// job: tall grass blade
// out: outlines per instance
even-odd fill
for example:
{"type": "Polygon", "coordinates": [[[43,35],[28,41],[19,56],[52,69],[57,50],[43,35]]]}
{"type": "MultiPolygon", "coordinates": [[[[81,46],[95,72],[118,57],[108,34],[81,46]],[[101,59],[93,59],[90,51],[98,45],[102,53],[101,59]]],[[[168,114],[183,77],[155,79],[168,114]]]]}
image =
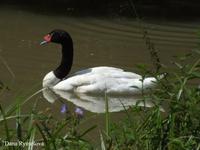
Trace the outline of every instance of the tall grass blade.
{"type": "Polygon", "coordinates": [[[200,144],[199,142],[197,149],[195,150],[200,150],[200,144]]]}
{"type": "Polygon", "coordinates": [[[67,121],[64,123],[55,130],[53,134],[54,137],[57,137],[58,135],[62,130],[68,123],[67,121]]]}
{"type": "Polygon", "coordinates": [[[43,88],[37,91],[27,98],[20,104],[23,105],[32,98],[40,93],[45,89],[43,88]]]}
{"type": "Polygon", "coordinates": [[[55,141],[55,137],[53,136],[52,135],[49,131],[49,129],[42,121],[41,124],[43,127],[45,132],[48,136],[52,145],[53,145],[54,150],[57,150],[55,141]]]}
{"type": "Polygon", "coordinates": [[[105,118],[106,128],[106,132],[107,136],[109,136],[110,124],[109,111],[109,107],[108,98],[105,92],[105,118]]]}
{"type": "Polygon", "coordinates": [[[106,150],[106,145],[104,141],[102,133],[100,131],[100,135],[101,145],[101,150],[106,150]]]}
{"type": "Polygon", "coordinates": [[[20,115],[9,116],[4,118],[2,117],[4,116],[0,116],[0,122],[4,121],[5,120],[15,119],[19,117],[19,118],[23,118],[31,116],[29,114],[25,114],[23,115],[18,116],[20,115]]]}
{"type": "Polygon", "coordinates": [[[4,111],[2,108],[2,107],[0,103],[0,110],[2,118],[3,118],[5,131],[6,133],[6,140],[9,141],[10,141],[10,135],[8,126],[7,121],[5,118],[6,118],[4,111]]]}
{"type": "MultiPolygon", "coordinates": [[[[189,78],[190,77],[185,77],[182,84],[181,85],[177,95],[177,100],[180,100],[182,94],[185,86],[189,78]]],[[[192,73],[199,64],[200,63],[200,59],[198,59],[192,66],[188,72],[189,75],[192,74],[192,73]]]]}
{"type": "Polygon", "coordinates": [[[33,128],[33,129],[30,134],[30,136],[29,143],[30,143],[28,147],[28,150],[33,150],[34,143],[33,145],[32,143],[36,142],[34,141],[35,137],[36,128],[33,128]]]}
{"type": "Polygon", "coordinates": [[[20,114],[21,116],[20,112],[21,114],[20,109],[20,105],[17,106],[16,114],[17,118],[16,119],[16,127],[17,137],[20,142],[22,139],[22,134],[21,123],[21,119],[20,114]]]}
{"type": "MultiPolygon", "coordinates": [[[[29,117],[30,117],[28,128],[28,130],[27,137],[32,136],[31,135],[34,131],[32,130],[35,130],[35,126],[34,128],[33,123],[35,116],[34,112],[35,112],[37,105],[38,100],[36,100],[33,106],[32,111],[29,117]]],[[[34,132],[34,134],[35,134],[35,133],[34,132]]],[[[30,137],[30,138],[31,138],[32,137],[30,137]]]]}
{"type": "Polygon", "coordinates": [[[45,144],[47,148],[49,148],[48,141],[44,133],[43,132],[43,131],[38,122],[35,123],[35,124],[39,131],[42,137],[45,144]]]}

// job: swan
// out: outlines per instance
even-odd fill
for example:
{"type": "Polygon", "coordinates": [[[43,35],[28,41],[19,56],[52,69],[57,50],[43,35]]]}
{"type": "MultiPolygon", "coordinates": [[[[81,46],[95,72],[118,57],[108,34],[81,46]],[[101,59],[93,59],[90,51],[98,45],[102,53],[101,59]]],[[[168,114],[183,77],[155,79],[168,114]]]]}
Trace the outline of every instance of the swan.
{"type": "Polygon", "coordinates": [[[80,93],[103,94],[101,93],[116,94],[137,94],[141,93],[141,89],[145,90],[154,87],[156,83],[157,79],[161,79],[165,75],[159,75],[157,78],[153,77],[149,77],[145,78],[142,83],[142,76],[132,72],[127,72],[122,69],[113,67],[103,66],[98,67],[90,68],[73,73],[75,74],[68,75],[71,69],[73,61],[73,42],[71,37],[69,33],[60,29],[56,29],[44,36],[44,40],[39,44],[42,45],[49,43],[54,43],[61,44],[62,48],[62,56],[60,64],[55,70],[51,71],[44,77],[43,82],[43,88],[49,88],[53,90],[57,90],[80,93]]]}

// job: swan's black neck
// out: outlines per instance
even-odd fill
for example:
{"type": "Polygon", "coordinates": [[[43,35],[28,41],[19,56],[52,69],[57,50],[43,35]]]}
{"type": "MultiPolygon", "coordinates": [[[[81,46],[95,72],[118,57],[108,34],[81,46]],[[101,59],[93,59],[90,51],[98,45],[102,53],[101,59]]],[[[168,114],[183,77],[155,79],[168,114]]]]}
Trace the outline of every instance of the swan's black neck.
{"type": "Polygon", "coordinates": [[[69,38],[65,40],[61,43],[62,47],[62,57],[60,65],[54,70],[54,73],[57,78],[62,79],[68,75],[71,69],[73,61],[73,43],[71,38],[69,38]]]}

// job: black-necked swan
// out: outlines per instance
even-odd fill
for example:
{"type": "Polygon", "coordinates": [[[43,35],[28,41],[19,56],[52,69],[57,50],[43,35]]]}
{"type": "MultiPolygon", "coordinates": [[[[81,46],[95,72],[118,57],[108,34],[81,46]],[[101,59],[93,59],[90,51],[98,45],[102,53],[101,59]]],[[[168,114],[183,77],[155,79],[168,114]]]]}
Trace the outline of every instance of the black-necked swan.
{"type": "MultiPolygon", "coordinates": [[[[58,29],[52,31],[44,36],[44,41],[40,43],[42,45],[46,43],[51,43],[49,42],[60,44],[62,45],[62,57],[60,65],[53,71],[49,72],[43,79],[43,88],[50,88],[54,90],[71,91],[79,93],[98,93],[120,94],[137,94],[141,93],[141,88],[146,89],[150,88],[154,86],[157,79],[153,77],[149,77],[145,78],[142,83],[142,76],[135,73],[130,72],[126,72],[122,69],[118,68],[103,66],[91,68],[85,70],[79,71],[67,78],[66,77],[69,73],[71,69],[73,60],[73,42],[71,36],[67,32],[63,30],[58,29]]],[[[161,75],[157,78],[161,79],[164,75],[161,75]]]]}

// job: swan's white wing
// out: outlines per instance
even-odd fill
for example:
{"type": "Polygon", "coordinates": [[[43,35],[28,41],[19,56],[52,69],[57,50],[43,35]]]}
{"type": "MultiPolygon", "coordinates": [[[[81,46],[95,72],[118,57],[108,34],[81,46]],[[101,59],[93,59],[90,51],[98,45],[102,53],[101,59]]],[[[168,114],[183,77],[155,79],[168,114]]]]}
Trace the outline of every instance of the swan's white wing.
{"type": "Polygon", "coordinates": [[[73,91],[80,93],[103,93],[105,92],[113,94],[134,94],[141,93],[141,88],[148,88],[153,86],[156,79],[154,78],[146,78],[142,84],[141,79],[143,78],[139,75],[134,73],[128,72],[126,72],[121,69],[110,67],[94,67],[96,68],[92,68],[77,72],[76,75],[62,81],[52,88],[56,90],[73,91]]]}
{"type": "Polygon", "coordinates": [[[91,73],[102,73],[102,71],[114,72],[115,71],[119,72],[120,70],[120,72],[123,71],[122,69],[113,67],[99,66],[101,67],[96,67],[90,68],[76,72],[76,73],[73,74],[75,75],[79,75],[89,73],[93,72],[91,73]]]}
{"type": "Polygon", "coordinates": [[[112,67],[100,66],[102,67],[97,67],[85,69],[86,70],[79,71],[73,74],[72,76],[89,74],[106,74],[110,76],[123,77],[137,78],[141,78],[141,76],[135,73],[129,72],[125,72],[123,69],[112,67]]]}

